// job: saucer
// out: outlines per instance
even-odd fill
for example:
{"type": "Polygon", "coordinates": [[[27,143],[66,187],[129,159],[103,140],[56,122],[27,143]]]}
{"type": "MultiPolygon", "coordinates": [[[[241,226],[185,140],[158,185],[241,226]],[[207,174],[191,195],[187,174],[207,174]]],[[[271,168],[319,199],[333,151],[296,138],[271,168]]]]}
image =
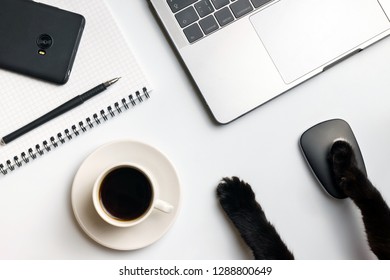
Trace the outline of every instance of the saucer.
{"type": "Polygon", "coordinates": [[[181,194],[179,180],[175,170],[173,166],[167,158],[158,150],[146,144],[129,140],[124,140],[106,144],[100,147],[87,157],[81,165],[76,174],[73,182],[71,194],[71,201],[74,214],[78,223],[88,236],[98,243],[109,248],[119,250],[134,250],[148,246],[160,239],[168,230],[174,222],[178,214],[181,200],[181,194]],[[169,203],[174,206],[174,210],[169,214],[156,210],[143,222],[132,227],[124,228],[115,227],[103,221],[94,208],[92,200],[92,191],[95,179],[109,166],[122,161],[133,163],[139,165],[152,174],[159,183],[159,198],[169,203]]]}

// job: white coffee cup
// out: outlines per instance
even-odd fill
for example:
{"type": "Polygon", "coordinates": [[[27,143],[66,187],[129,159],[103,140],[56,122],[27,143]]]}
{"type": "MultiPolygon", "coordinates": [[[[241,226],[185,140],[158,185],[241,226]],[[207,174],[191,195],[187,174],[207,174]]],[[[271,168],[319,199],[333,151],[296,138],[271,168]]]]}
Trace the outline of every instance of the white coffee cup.
{"type": "Polygon", "coordinates": [[[108,223],[114,226],[121,227],[130,227],[138,224],[147,219],[154,210],[157,209],[165,213],[169,213],[173,210],[173,206],[169,203],[159,199],[159,186],[153,175],[142,167],[136,164],[128,162],[120,162],[109,167],[102,172],[95,181],[92,194],[93,204],[95,209],[101,218],[108,223]]]}

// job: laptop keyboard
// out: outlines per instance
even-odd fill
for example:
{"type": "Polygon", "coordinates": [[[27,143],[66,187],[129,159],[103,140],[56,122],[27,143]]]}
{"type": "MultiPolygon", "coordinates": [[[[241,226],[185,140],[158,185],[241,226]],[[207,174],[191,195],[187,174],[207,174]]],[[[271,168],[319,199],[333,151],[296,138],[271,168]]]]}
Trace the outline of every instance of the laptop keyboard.
{"type": "Polygon", "coordinates": [[[217,30],[257,9],[273,0],[166,0],[178,23],[182,29],[189,43],[192,43],[217,30]]]}

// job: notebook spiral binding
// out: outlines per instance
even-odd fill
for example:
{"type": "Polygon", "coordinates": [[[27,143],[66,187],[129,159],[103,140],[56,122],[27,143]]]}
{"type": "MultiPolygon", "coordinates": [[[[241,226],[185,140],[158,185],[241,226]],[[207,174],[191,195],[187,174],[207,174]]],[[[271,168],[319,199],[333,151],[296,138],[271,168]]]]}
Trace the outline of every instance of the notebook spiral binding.
{"type": "Polygon", "coordinates": [[[105,110],[103,109],[84,120],[80,120],[78,124],[74,124],[69,128],[64,129],[64,131],[58,132],[56,136],[52,136],[48,139],[43,140],[40,144],[36,144],[35,147],[30,148],[19,155],[14,156],[13,159],[9,159],[4,163],[0,163],[0,172],[3,176],[21,166],[30,162],[30,160],[34,160],[58,147],[63,144],[84,133],[96,126],[104,123],[110,119],[139,104],[150,98],[149,92],[145,86],[141,92],[136,90],[135,95],[131,94],[126,98],[122,98],[119,102],[115,102],[113,106],[108,106],[105,110]]]}

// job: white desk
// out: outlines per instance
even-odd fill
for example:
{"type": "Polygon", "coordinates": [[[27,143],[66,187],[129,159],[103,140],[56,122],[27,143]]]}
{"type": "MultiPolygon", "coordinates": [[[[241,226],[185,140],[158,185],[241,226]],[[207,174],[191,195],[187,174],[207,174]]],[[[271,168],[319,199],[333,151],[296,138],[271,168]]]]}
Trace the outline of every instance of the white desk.
{"type": "Polygon", "coordinates": [[[298,147],[298,140],[303,131],[319,122],[336,117],[345,119],[351,125],[359,142],[370,178],[390,202],[390,183],[388,159],[390,155],[390,51],[390,39],[386,39],[372,47],[245,116],[226,126],[218,126],[211,119],[148,8],[147,1],[111,0],[110,4],[132,48],[153,84],[152,98],[145,104],[103,126],[98,128],[15,172],[0,179],[0,259],[244,259],[252,257],[220,208],[215,195],[216,186],[222,177],[237,175],[251,183],[267,215],[298,259],[360,259],[373,258],[366,243],[359,212],[350,201],[338,201],[327,196],[317,183],[307,167],[298,147]],[[130,138],[153,145],[167,155],[176,168],[182,184],[182,209],[174,225],[164,237],[149,247],[135,251],[115,251],[98,245],[83,233],[73,216],[70,199],[72,180],[82,161],[96,148],[109,141],[130,138]]]}

